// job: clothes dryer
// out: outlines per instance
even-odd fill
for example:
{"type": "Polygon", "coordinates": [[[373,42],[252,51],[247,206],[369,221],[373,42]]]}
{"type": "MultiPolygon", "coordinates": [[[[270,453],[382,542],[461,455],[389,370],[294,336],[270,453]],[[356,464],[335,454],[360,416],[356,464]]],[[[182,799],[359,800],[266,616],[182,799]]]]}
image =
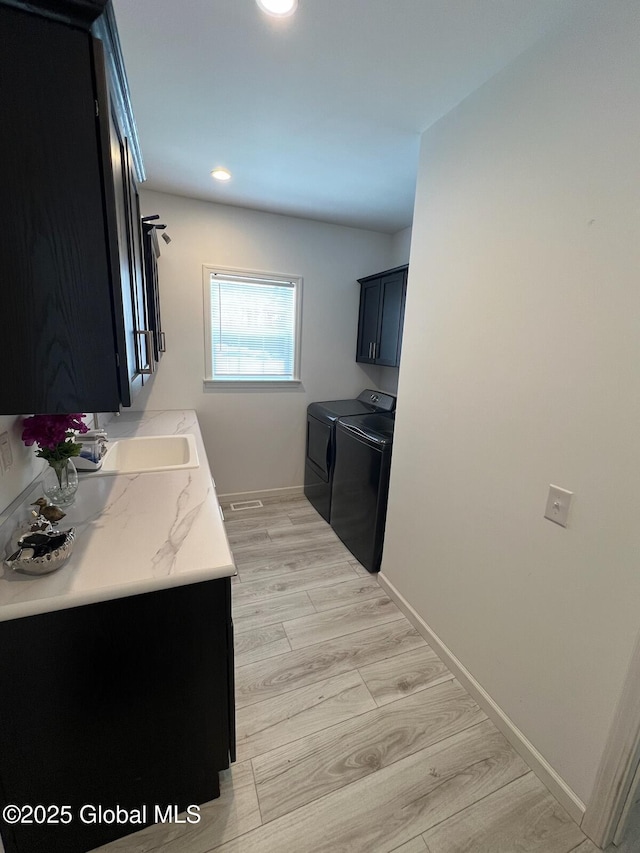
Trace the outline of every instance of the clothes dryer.
{"type": "Polygon", "coordinates": [[[346,546],[361,564],[370,572],[378,572],[381,564],[386,517],[395,415],[386,412],[341,418],[336,427],[336,456],[333,479],[331,526],[346,546]]]}

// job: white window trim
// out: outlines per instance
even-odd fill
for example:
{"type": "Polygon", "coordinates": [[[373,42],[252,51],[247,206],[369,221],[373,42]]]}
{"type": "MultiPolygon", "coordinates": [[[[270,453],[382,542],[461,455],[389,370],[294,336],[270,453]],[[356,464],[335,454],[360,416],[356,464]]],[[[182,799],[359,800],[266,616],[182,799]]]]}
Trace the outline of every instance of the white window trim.
{"type": "Polygon", "coordinates": [[[237,390],[258,391],[283,390],[302,390],[301,370],[302,314],[303,280],[301,276],[228,267],[222,268],[204,263],[202,268],[203,282],[203,296],[205,375],[203,382],[203,391],[237,390]],[[211,274],[230,277],[237,276],[274,281],[286,281],[294,284],[296,297],[294,377],[288,380],[279,379],[251,380],[229,380],[214,378],[211,353],[211,309],[210,300],[211,274]]]}

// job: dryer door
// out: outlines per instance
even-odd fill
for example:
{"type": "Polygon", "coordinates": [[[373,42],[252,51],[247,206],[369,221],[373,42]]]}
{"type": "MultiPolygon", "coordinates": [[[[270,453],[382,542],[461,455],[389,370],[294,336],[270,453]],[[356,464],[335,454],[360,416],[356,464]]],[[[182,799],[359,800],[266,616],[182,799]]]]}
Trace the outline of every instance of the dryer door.
{"type": "Polygon", "coordinates": [[[307,421],[306,462],[323,481],[328,483],[332,459],[332,449],[331,444],[332,428],[331,424],[323,422],[308,414],[307,421]]]}

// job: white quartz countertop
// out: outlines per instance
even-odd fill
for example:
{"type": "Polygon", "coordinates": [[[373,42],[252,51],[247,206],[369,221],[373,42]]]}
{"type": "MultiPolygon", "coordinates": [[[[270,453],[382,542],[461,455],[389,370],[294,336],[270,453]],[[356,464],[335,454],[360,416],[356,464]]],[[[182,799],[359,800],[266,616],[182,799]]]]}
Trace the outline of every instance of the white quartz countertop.
{"type": "MultiPolygon", "coordinates": [[[[128,412],[110,422],[106,428],[110,441],[129,437],[191,433],[195,436],[200,466],[192,469],[119,475],[82,474],[75,503],[66,509],[67,516],[59,523],[60,530],[75,527],[76,539],[72,555],[64,566],[50,575],[35,577],[16,573],[3,565],[4,574],[0,579],[0,621],[17,618],[234,575],[235,571],[195,411],[156,411],[152,412],[128,412]]],[[[0,529],[0,557],[6,556],[6,544],[19,520],[26,518],[28,505],[43,493],[37,480],[9,519],[0,529]]]]}

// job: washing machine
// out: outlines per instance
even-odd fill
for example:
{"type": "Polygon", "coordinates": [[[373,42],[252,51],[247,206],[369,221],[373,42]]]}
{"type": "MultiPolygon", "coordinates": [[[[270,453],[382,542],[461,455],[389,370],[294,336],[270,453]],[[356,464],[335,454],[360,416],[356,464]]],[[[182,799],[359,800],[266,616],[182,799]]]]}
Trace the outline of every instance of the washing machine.
{"type": "Polygon", "coordinates": [[[335,447],[336,425],[341,417],[386,412],[394,412],[396,404],[395,396],[368,389],[354,399],[328,401],[311,403],[307,410],[306,448],[304,493],[316,510],[326,521],[330,522],[331,516],[333,477],[335,458],[335,447]]]}

